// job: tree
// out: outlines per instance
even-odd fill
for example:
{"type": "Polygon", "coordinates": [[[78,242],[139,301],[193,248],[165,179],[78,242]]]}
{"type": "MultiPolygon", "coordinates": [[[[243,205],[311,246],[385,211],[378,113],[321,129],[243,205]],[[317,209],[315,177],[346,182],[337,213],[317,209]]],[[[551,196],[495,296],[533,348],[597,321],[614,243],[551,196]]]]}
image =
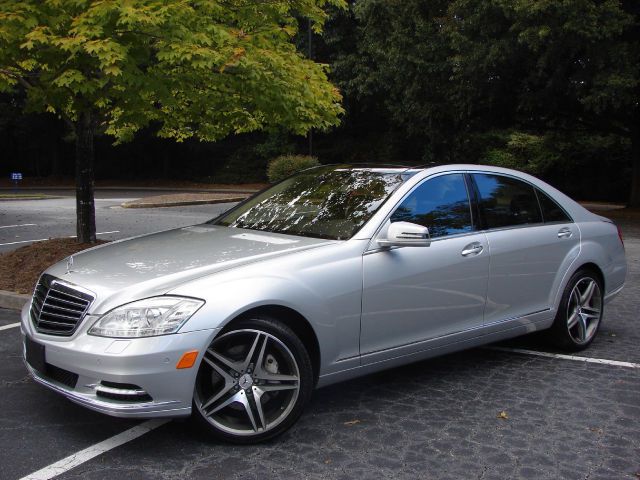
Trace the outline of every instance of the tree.
{"type": "MultiPolygon", "coordinates": [[[[557,150],[550,140],[596,138],[612,144],[611,135],[626,141],[633,166],[633,186],[629,201],[633,206],[640,203],[640,2],[633,0],[359,0],[351,2],[351,21],[331,22],[327,34],[328,39],[335,39],[332,66],[333,77],[345,92],[348,124],[355,97],[358,110],[384,112],[379,123],[387,122],[386,130],[395,130],[396,143],[411,144],[414,149],[413,158],[439,162],[469,162],[498,158],[496,147],[511,141],[492,143],[497,139],[514,136],[510,145],[499,160],[504,164],[507,154],[520,155],[524,150],[516,147],[528,140],[527,154],[535,154],[537,167],[546,167],[552,159],[547,153],[557,150]]],[[[556,163],[565,162],[564,157],[558,156],[556,163]]],[[[582,141],[574,150],[584,149],[582,141]]]]}
{"type": "Polygon", "coordinates": [[[628,205],[640,207],[640,4],[634,0],[535,0],[453,0],[449,6],[446,29],[454,55],[452,61],[454,66],[453,83],[465,87],[467,108],[485,124],[496,124],[496,116],[511,124],[536,132],[563,132],[593,135],[617,135],[631,142],[632,186],[628,205]],[[488,109],[478,109],[478,99],[483,99],[488,109]]]}
{"type": "Polygon", "coordinates": [[[216,141],[230,134],[279,128],[303,135],[311,128],[325,129],[339,122],[341,94],[327,79],[325,65],[313,63],[296,50],[293,39],[298,29],[298,18],[309,18],[319,33],[326,18],[325,6],[342,6],[342,0],[271,0],[267,1],[231,0],[180,1],[176,0],[0,0],[0,92],[20,88],[25,91],[29,110],[50,112],[65,120],[75,137],[76,159],[77,235],[79,242],[95,242],[95,211],[93,197],[94,135],[108,134],[118,142],[130,140],[139,129],[149,125],[157,126],[157,135],[179,141],[194,137],[207,141],[216,141]]]}

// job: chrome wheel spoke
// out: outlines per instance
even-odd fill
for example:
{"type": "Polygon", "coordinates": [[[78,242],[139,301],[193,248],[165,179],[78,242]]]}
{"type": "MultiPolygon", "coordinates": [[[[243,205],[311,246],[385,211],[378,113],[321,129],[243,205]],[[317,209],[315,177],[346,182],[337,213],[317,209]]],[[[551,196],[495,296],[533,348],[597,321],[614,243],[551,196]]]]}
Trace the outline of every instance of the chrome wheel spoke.
{"type": "Polygon", "coordinates": [[[249,352],[242,363],[242,367],[241,368],[242,372],[246,371],[252,362],[252,359],[254,355],[255,351],[260,339],[261,335],[260,333],[257,333],[255,337],[249,352]]]}
{"type": "Polygon", "coordinates": [[[225,394],[231,390],[234,386],[236,382],[234,378],[232,377],[213,361],[205,356],[204,361],[210,366],[223,378],[224,382],[224,386],[215,394],[204,403],[201,408],[205,410],[225,394]]]}
{"type": "Polygon", "coordinates": [[[262,384],[258,387],[264,392],[276,391],[287,390],[293,390],[298,389],[298,385],[296,384],[262,384]]]}
{"type": "Polygon", "coordinates": [[[576,324],[578,322],[578,318],[579,316],[576,309],[574,311],[570,317],[569,318],[567,324],[569,329],[573,328],[576,324]]]}
{"type": "Polygon", "coordinates": [[[259,420],[262,428],[266,430],[267,426],[262,405],[262,396],[264,393],[264,391],[258,387],[254,386],[253,389],[253,395],[259,420]]]}
{"type": "Polygon", "coordinates": [[[580,341],[584,341],[587,337],[587,325],[585,319],[581,316],[579,316],[578,327],[578,331],[579,339],[580,341]]]}
{"type": "Polygon", "coordinates": [[[227,397],[224,401],[219,403],[207,412],[206,413],[208,417],[228,406],[232,404],[237,402],[242,404],[242,397],[241,393],[245,393],[241,391],[227,397]]]}
{"type": "Polygon", "coordinates": [[[583,313],[586,313],[590,315],[598,315],[598,317],[600,313],[600,309],[599,308],[586,305],[583,305],[582,308],[583,313]]]}
{"type": "Polygon", "coordinates": [[[595,290],[597,286],[596,282],[592,280],[590,280],[581,296],[580,297],[580,305],[585,306],[583,305],[588,305],[591,301],[595,290]]]}
{"type": "Polygon", "coordinates": [[[243,391],[241,391],[237,393],[240,395],[240,402],[243,406],[251,424],[253,431],[256,432],[258,431],[258,427],[256,424],[255,418],[252,410],[253,410],[247,394],[243,391]]]}
{"type": "Polygon", "coordinates": [[[216,360],[217,360],[229,368],[238,373],[242,371],[243,362],[238,362],[231,360],[227,358],[215,351],[211,348],[207,349],[207,353],[212,356],[216,360]]]}
{"type": "Polygon", "coordinates": [[[272,374],[261,369],[261,372],[256,372],[255,377],[260,380],[267,381],[279,381],[277,382],[288,381],[293,382],[298,380],[298,377],[294,375],[272,374]]]}

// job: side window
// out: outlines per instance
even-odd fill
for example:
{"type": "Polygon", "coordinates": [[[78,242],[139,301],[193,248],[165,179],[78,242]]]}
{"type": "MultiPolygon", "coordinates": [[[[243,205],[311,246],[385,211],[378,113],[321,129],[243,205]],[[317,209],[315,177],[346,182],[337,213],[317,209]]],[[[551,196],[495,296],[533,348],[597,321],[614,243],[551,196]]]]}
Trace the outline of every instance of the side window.
{"type": "Polygon", "coordinates": [[[529,224],[542,223],[542,216],[533,186],[513,178],[494,174],[472,174],[479,191],[480,199],[480,207],[485,219],[488,228],[498,228],[529,224]]]}
{"type": "Polygon", "coordinates": [[[426,181],[420,185],[407,197],[403,201],[390,218],[391,222],[405,221],[425,226],[429,229],[432,238],[468,232],[473,230],[470,206],[467,190],[463,174],[449,174],[436,177],[426,181]]]}
{"type": "Polygon", "coordinates": [[[552,199],[545,193],[538,189],[536,191],[542,210],[543,219],[545,223],[559,222],[566,223],[572,221],[563,209],[552,199]]]}

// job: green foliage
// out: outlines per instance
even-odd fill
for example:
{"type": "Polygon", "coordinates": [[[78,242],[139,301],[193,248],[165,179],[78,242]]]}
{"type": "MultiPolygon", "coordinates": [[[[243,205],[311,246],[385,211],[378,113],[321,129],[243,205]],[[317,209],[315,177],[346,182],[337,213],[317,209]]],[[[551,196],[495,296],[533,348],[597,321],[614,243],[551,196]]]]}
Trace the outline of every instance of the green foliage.
{"type": "Polygon", "coordinates": [[[503,144],[496,148],[490,148],[486,152],[482,162],[492,165],[515,169],[527,172],[539,176],[543,175],[555,164],[561,159],[560,155],[554,150],[547,137],[541,135],[537,135],[516,131],[501,134],[503,144]]]}
{"type": "Polygon", "coordinates": [[[290,155],[282,155],[274,159],[269,163],[267,171],[267,177],[271,183],[275,183],[302,170],[303,170],[321,165],[316,157],[304,155],[290,155]]]}
{"type": "Polygon", "coordinates": [[[245,136],[238,137],[242,142],[242,146],[234,150],[228,157],[223,165],[213,175],[213,183],[256,183],[265,181],[268,162],[276,156],[293,153],[295,147],[290,141],[289,136],[282,132],[273,132],[260,139],[254,140],[245,136]]]}
{"type": "Polygon", "coordinates": [[[330,5],[343,6],[343,0],[276,0],[265,2],[249,2],[242,0],[200,1],[163,0],[100,1],[78,0],[3,0],[0,12],[0,91],[8,91],[19,85],[26,89],[28,106],[33,110],[51,112],[71,122],[76,122],[80,114],[90,114],[94,128],[115,137],[116,141],[128,141],[137,130],[151,123],[160,125],[158,135],[181,141],[194,136],[203,140],[216,141],[230,134],[277,128],[303,134],[311,128],[325,129],[339,122],[341,94],[327,79],[327,66],[313,62],[297,52],[293,40],[298,28],[298,17],[311,18],[317,31],[321,31],[326,15],[324,8],[330,5]]]}
{"type": "Polygon", "coordinates": [[[631,136],[631,125],[639,123],[638,90],[640,86],[640,23],[638,7],[632,2],[581,0],[438,0],[427,2],[419,0],[361,0],[353,3],[350,16],[355,34],[328,32],[328,41],[337,51],[332,62],[333,76],[351,101],[359,101],[358,110],[381,111],[404,143],[422,144],[423,148],[413,152],[414,157],[438,162],[467,161],[474,152],[469,144],[478,133],[511,129],[542,132],[570,129],[631,136]]]}

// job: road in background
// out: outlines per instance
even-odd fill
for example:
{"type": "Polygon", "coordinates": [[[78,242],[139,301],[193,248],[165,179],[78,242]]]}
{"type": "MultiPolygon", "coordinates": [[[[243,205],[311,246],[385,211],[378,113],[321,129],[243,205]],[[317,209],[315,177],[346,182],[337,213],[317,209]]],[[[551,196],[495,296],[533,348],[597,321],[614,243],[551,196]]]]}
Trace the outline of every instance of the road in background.
{"type": "MultiPolygon", "coordinates": [[[[105,190],[96,192],[96,226],[99,238],[105,240],[114,240],[147,233],[201,223],[218,215],[231,207],[235,203],[144,209],[124,209],[120,207],[121,203],[143,197],[176,193],[176,191],[105,190]]],[[[0,201],[0,253],[7,252],[31,243],[35,240],[76,235],[76,216],[74,192],[70,191],[52,190],[38,193],[61,196],[59,198],[38,200],[0,201]]]]}

